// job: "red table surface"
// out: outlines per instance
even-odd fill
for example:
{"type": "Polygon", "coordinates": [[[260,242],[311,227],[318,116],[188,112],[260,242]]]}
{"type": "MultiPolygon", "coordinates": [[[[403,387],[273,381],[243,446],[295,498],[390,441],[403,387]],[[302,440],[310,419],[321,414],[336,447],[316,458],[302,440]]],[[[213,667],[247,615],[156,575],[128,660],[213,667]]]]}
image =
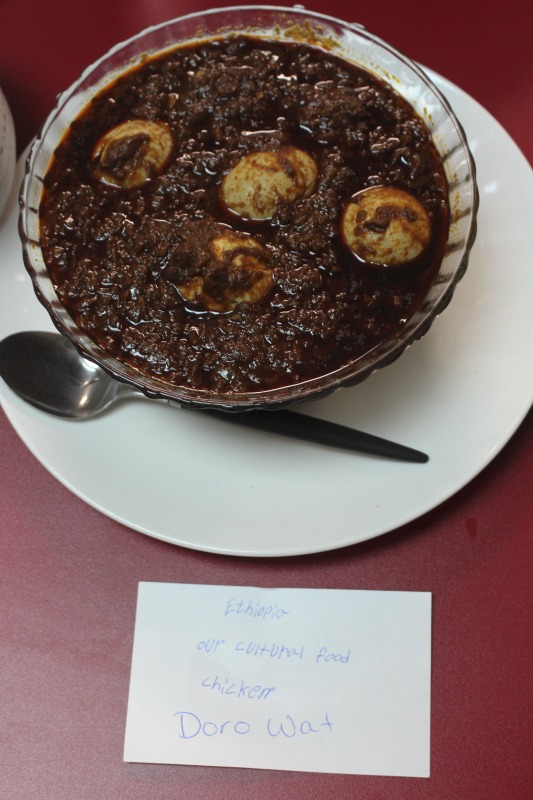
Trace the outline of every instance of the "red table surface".
{"type": "MultiPolygon", "coordinates": [[[[35,460],[0,412],[0,603],[0,796],[10,800],[41,798],[52,800],[199,798],[342,798],[524,800],[533,796],[531,721],[532,518],[533,420],[531,412],[501,454],[461,492],[421,519],[380,538],[332,553],[285,559],[240,559],[207,554],[175,547],[131,531],[84,504],[59,483],[35,460]],[[161,765],[124,764],[122,754],[137,587],[139,580],[291,587],[432,591],[433,597],[431,776],[428,780],[161,765]]],[[[496,117],[531,161],[533,153],[533,68],[529,3],[519,1],[506,6],[479,0],[416,4],[386,3],[352,5],[334,0],[307,3],[307,8],[358,21],[403,52],[459,85],[496,117]]],[[[65,0],[1,0],[0,5],[0,84],[13,112],[20,151],[27,144],[50,109],[57,93],[67,87],[83,68],[115,44],[148,25],[206,7],[193,0],[95,0],[80,5],[65,0]]]]}

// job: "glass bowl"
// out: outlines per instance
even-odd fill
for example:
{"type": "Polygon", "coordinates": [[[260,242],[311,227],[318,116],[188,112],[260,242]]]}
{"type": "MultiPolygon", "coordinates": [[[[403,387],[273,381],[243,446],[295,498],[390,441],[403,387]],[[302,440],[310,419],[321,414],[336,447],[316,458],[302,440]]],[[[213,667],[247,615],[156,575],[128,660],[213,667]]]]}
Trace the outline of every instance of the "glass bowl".
{"type": "Polygon", "coordinates": [[[59,331],[73,342],[81,354],[98,364],[118,380],[132,384],[150,397],[171,399],[185,406],[240,411],[262,408],[277,408],[324,396],[340,388],[356,384],[397,359],[407,347],[424,335],[450,301],[456,286],[466,270],[470,251],[475,238],[478,200],[474,162],[462,127],[444,96],[423,71],[409,59],[361,27],[302,9],[265,6],[242,6],[191,14],[145,30],[112,50],[87,69],[71,87],[61,95],[34,142],[28,156],[21,190],[19,227],[25,265],[31,277],[36,294],[59,331]],[[172,385],[160,379],[147,377],[133,367],[119,361],[94,343],[75,323],[60,301],[48,274],[39,242],[39,208],[43,181],[55,149],[69,125],[99,90],[146,57],[189,42],[230,33],[245,33],[288,41],[317,43],[369,70],[389,84],[410,103],[429,128],[443,164],[449,188],[450,230],[440,269],[423,303],[398,333],[382,341],[367,353],[336,370],[299,383],[261,391],[224,393],[172,385]]]}

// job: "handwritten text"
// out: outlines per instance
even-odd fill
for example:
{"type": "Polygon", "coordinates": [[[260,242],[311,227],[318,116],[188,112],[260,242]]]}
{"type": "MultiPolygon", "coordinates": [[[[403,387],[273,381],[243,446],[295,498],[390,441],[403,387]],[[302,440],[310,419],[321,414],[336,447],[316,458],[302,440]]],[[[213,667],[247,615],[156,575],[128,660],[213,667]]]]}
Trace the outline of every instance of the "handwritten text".
{"type": "MultiPolygon", "coordinates": [[[[210,738],[216,736],[243,736],[253,732],[251,723],[245,720],[227,720],[216,722],[212,720],[202,720],[196,713],[189,711],[179,711],[174,713],[178,728],[178,739],[194,739],[201,736],[210,738]]],[[[333,725],[327,712],[314,720],[297,718],[287,714],[278,719],[268,718],[262,726],[257,725],[258,732],[273,738],[292,739],[297,737],[314,735],[333,731],[333,725]]]]}
{"type": "Polygon", "coordinates": [[[257,684],[256,685],[246,684],[241,678],[238,682],[225,678],[221,678],[217,675],[213,677],[209,676],[201,681],[201,686],[221,694],[233,696],[238,699],[242,698],[247,699],[265,700],[275,691],[275,687],[268,687],[257,684]]]}
{"type": "Polygon", "coordinates": [[[250,600],[231,598],[226,604],[224,615],[227,616],[232,614],[241,615],[257,619],[272,620],[278,620],[290,613],[276,604],[272,605],[262,605],[258,602],[254,602],[250,600]]]}

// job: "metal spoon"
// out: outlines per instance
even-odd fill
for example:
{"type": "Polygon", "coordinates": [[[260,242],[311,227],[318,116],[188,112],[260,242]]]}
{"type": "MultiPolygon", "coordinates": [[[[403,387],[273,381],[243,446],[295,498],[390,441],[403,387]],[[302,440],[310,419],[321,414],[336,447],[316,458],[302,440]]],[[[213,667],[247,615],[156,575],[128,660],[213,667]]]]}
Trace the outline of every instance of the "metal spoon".
{"type": "MultiPolygon", "coordinates": [[[[132,395],[145,398],[144,394],[130,385],[115,380],[99,367],[80,355],[69,339],[57,333],[28,331],[12,334],[0,342],[0,375],[11,390],[27,402],[45,412],[74,420],[87,419],[103,411],[120,399],[132,395]]],[[[232,413],[210,409],[196,412],[239,425],[339,448],[385,457],[421,463],[428,461],[428,456],[420,451],[350,428],[291,411],[255,411],[232,413]]]]}

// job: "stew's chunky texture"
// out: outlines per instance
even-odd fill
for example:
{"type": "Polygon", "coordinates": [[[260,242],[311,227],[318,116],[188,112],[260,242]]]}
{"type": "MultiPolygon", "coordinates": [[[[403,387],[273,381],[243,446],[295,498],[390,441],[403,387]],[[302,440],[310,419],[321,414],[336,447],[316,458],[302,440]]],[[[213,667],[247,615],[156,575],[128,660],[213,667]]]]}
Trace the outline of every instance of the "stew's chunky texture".
{"type": "Polygon", "coordinates": [[[319,47],[239,36],[184,47],[146,61],[98,94],[73,124],[59,146],[46,178],[41,205],[41,242],[47,267],[60,297],[79,327],[112,356],[172,385],[226,393],[255,391],[293,384],[342,367],[400,329],[424,299],[441,261],[449,225],[448,192],[442,167],[425,124],[391,88],[366,71],[319,47]]]}

